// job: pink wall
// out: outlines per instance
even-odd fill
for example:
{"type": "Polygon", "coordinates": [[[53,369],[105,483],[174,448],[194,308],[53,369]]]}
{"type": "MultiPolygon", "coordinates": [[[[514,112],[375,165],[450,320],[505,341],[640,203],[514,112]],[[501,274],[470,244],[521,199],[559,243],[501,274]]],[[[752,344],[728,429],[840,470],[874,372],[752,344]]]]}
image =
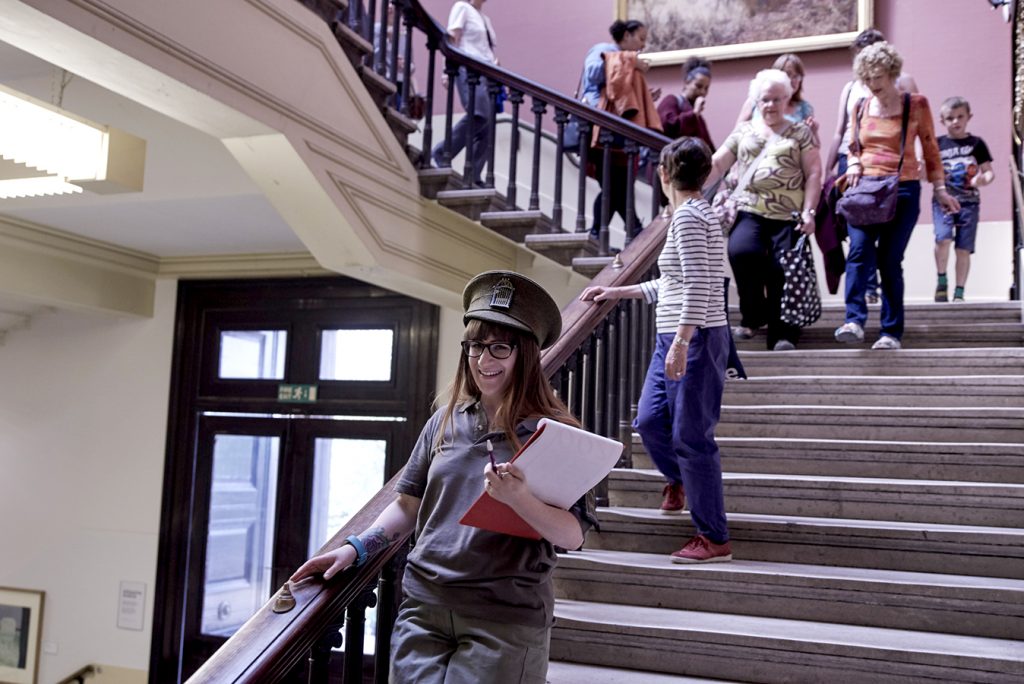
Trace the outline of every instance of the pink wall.
{"type": "MultiPolygon", "coordinates": [[[[1007,165],[1010,153],[1011,109],[1011,29],[985,0],[875,0],[875,24],[899,49],[905,61],[905,70],[914,76],[923,94],[929,97],[935,116],[942,99],[959,94],[971,101],[974,116],[969,130],[985,139],[995,157],[996,183],[983,191],[982,220],[1010,220],[1011,204],[1007,165]]],[[[502,66],[569,95],[574,91],[585,52],[593,43],[609,40],[607,28],[614,19],[616,0],[488,0],[484,6],[498,33],[498,53],[502,66]]],[[[805,83],[805,96],[815,107],[822,129],[823,156],[836,124],[841,86],[851,77],[851,56],[846,48],[801,53],[808,73],[805,83]]],[[[731,130],[752,74],[771,65],[772,57],[716,61],[706,116],[714,141],[721,142],[731,130]]],[[[681,85],[678,66],[653,69],[649,79],[652,85],[674,93],[681,85]]],[[[420,0],[441,23],[445,23],[452,0],[420,0]]],[[[922,222],[930,222],[930,215],[922,215],[922,222]]],[[[930,203],[930,191],[926,191],[924,200],[930,203]]]]}

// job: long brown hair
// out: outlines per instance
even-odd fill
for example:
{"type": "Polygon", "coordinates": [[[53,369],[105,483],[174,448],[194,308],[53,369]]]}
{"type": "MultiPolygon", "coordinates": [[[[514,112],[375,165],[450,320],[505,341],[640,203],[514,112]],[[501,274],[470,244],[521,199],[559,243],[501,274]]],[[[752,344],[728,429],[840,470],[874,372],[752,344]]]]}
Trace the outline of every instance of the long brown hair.
{"type": "Polygon", "coordinates": [[[791,94],[791,102],[799,102],[803,101],[803,83],[805,76],[805,67],[800,57],[792,53],[786,53],[779,56],[771,67],[777,69],[784,71],[787,65],[791,65],[801,78],[800,83],[796,90],[791,94]]]}
{"type": "MultiPolygon", "coordinates": [[[[484,340],[489,338],[505,341],[515,346],[517,351],[512,380],[496,415],[492,417],[494,426],[504,432],[516,451],[522,446],[516,434],[516,426],[525,419],[533,417],[544,417],[578,427],[580,423],[556,394],[543,373],[540,361],[540,349],[534,335],[486,321],[472,319],[466,324],[463,340],[484,340]]],[[[435,442],[435,449],[442,449],[449,426],[454,426],[453,416],[457,407],[466,401],[479,400],[481,393],[473,378],[469,365],[470,358],[460,350],[460,357],[455,376],[447,391],[448,399],[435,442]]],[[[456,437],[453,432],[451,442],[456,437]]]]}

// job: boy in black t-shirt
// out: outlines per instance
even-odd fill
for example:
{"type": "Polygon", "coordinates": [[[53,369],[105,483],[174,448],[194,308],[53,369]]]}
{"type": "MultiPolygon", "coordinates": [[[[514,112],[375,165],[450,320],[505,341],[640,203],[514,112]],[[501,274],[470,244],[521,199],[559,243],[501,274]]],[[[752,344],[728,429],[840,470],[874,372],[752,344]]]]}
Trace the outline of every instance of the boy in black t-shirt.
{"type": "Polygon", "coordinates": [[[935,256],[938,278],[935,296],[935,302],[948,302],[947,269],[950,245],[955,242],[955,264],[956,284],[953,302],[964,301],[964,289],[970,265],[970,256],[974,251],[980,204],[979,188],[992,182],[994,178],[991,153],[982,139],[967,132],[967,125],[972,115],[969,104],[963,97],[950,97],[941,104],[940,117],[949,134],[937,138],[949,194],[959,201],[962,210],[947,215],[933,199],[933,214],[936,243],[935,256]]]}

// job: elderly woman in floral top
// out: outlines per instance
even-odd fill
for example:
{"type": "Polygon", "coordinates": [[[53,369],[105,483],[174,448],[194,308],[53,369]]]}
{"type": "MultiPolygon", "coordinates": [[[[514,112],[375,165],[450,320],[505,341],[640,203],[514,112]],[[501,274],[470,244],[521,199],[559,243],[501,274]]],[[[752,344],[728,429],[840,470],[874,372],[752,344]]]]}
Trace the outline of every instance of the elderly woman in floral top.
{"type": "Polygon", "coordinates": [[[729,236],[728,253],[739,296],[741,324],[732,331],[735,338],[750,339],[761,326],[767,326],[767,349],[777,351],[794,350],[799,337],[800,328],[783,323],[779,318],[784,274],[776,256],[780,250],[792,248],[797,236],[797,229],[806,235],[815,232],[814,215],[821,189],[822,169],[816,136],[806,123],[787,120],[784,111],[792,96],[791,79],[780,69],[768,69],[759,72],[751,82],[750,93],[761,117],[740,123],[714,155],[712,172],[706,184],[710,187],[735,164],[740,179],[733,196],[739,209],[729,236]]]}

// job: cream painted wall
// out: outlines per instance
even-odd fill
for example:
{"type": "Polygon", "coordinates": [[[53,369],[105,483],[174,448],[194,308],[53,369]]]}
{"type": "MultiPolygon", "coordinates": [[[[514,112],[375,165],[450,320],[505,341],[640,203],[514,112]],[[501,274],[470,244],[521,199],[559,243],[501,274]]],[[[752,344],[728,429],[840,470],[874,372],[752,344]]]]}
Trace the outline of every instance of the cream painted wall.
{"type": "Polygon", "coordinates": [[[89,663],[108,663],[131,670],[148,670],[161,497],[176,287],[174,280],[157,282],[153,318],[120,318],[64,311],[38,316],[29,329],[12,332],[0,350],[0,508],[0,585],[45,590],[40,682],[54,682],[89,663]],[[131,631],[117,628],[119,582],[125,579],[146,584],[145,630],[131,631]]]}

